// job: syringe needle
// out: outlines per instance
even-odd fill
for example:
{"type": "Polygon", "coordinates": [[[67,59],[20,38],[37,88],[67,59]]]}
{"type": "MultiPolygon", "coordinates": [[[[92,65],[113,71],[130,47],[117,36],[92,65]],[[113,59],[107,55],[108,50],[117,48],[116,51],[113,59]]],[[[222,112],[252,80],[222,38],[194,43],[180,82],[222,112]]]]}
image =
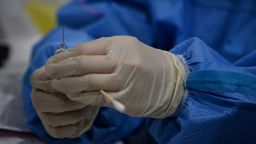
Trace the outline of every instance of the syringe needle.
{"type": "Polygon", "coordinates": [[[64,49],[65,49],[65,45],[64,34],[64,27],[62,27],[62,35],[61,48],[64,49]]]}
{"type": "Polygon", "coordinates": [[[62,36],[60,44],[60,48],[56,50],[55,54],[57,54],[61,52],[65,51],[66,47],[65,45],[65,41],[64,37],[65,33],[64,34],[65,30],[64,32],[64,27],[62,27],[62,36]]]}

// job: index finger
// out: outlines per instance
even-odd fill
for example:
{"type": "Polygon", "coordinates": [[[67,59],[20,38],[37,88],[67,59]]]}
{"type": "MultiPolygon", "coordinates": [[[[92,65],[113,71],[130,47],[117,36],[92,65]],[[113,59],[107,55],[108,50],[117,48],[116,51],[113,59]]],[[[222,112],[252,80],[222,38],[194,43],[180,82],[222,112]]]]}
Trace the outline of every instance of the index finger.
{"type": "Polygon", "coordinates": [[[106,49],[109,45],[111,41],[110,42],[110,38],[101,38],[96,40],[84,43],[78,45],[74,48],[69,49],[63,52],[57,54],[48,59],[47,64],[56,63],[62,61],[71,57],[74,57],[82,55],[105,55],[107,53],[106,50],[106,49]]]}

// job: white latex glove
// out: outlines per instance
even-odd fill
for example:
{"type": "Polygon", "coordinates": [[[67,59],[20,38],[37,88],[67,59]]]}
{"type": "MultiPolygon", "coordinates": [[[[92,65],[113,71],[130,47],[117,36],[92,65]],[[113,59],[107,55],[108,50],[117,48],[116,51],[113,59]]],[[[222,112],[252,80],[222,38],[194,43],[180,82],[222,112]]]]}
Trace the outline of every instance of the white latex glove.
{"type": "Polygon", "coordinates": [[[80,45],[75,48],[59,54],[50,58],[46,65],[46,75],[52,79],[50,82],[51,87],[56,90],[65,94],[70,100],[79,102],[88,105],[104,106],[113,107],[113,105],[106,96],[103,95],[98,91],[103,90],[108,93],[108,96],[117,101],[121,102],[125,107],[124,113],[133,116],[139,116],[157,118],[163,118],[173,114],[182,101],[184,94],[184,89],[183,82],[186,77],[186,72],[184,66],[178,57],[170,53],[150,47],[142,43],[133,37],[125,36],[114,36],[116,37],[104,38],[80,45]]]}
{"type": "Polygon", "coordinates": [[[34,72],[31,77],[31,83],[33,88],[32,93],[32,103],[38,114],[38,115],[42,122],[44,127],[49,134],[53,137],[58,138],[72,138],[77,137],[81,135],[90,128],[97,115],[99,108],[98,106],[85,105],[79,102],[72,101],[66,97],[66,95],[56,91],[50,86],[50,80],[45,74],[45,68],[43,67],[34,72]]]}

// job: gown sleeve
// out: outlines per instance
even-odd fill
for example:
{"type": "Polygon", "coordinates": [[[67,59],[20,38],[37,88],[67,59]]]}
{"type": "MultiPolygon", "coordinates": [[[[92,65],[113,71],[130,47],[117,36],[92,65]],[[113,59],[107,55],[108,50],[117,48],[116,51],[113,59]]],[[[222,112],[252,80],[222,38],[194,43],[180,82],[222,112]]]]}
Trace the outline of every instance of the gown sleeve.
{"type": "Polygon", "coordinates": [[[177,111],[176,115],[160,120],[150,118],[146,120],[147,125],[150,132],[159,143],[184,144],[208,144],[215,143],[224,144],[228,143],[237,144],[251,144],[255,143],[256,123],[256,92],[255,94],[256,84],[255,67],[247,68],[249,67],[238,67],[231,64],[222,57],[198,38],[192,38],[176,46],[171,52],[181,57],[188,68],[189,72],[188,79],[184,82],[187,92],[185,96],[186,98],[177,111]]]}

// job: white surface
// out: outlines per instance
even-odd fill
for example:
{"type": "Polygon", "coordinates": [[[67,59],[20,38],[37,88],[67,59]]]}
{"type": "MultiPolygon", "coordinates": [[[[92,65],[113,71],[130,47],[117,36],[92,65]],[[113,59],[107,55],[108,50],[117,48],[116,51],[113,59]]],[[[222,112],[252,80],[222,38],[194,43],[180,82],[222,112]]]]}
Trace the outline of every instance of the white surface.
{"type": "Polygon", "coordinates": [[[36,137],[35,135],[28,133],[22,133],[10,131],[0,131],[0,144],[45,144],[47,143],[43,142],[36,137]]]}
{"type": "Polygon", "coordinates": [[[20,65],[6,67],[4,70],[0,70],[0,77],[1,81],[0,86],[0,129],[14,130],[17,131],[29,131],[29,130],[26,125],[23,107],[23,103],[21,91],[21,82],[23,74],[23,65],[19,64],[20,65]]]}
{"type": "Polygon", "coordinates": [[[10,56],[6,63],[4,68],[0,69],[0,129],[2,129],[0,132],[0,144],[43,144],[38,138],[33,135],[25,133],[21,133],[6,131],[8,130],[24,132],[29,130],[26,125],[25,120],[23,107],[23,103],[21,91],[21,82],[24,72],[28,65],[30,55],[32,46],[40,37],[24,9],[25,0],[0,0],[0,25],[3,33],[1,34],[0,41],[6,42],[10,47],[10,56]]]}
{"type": "Polygon", "coordinates": [[[0,80],[1,78],[0,87],[0,129],[6,129],[20,131],[29,131],[26,127],[23,109],[23,103],[21,91],[21,84],[22,77],[28,65],[30,55],[32,47],[37,40],[41,37],[33,25],[24,8],[25,0],[0,0],[0,25],[4,36],[4,40],[10,47],[10,56],[5,64],[4,68],[0,69],[0,80]]]}

